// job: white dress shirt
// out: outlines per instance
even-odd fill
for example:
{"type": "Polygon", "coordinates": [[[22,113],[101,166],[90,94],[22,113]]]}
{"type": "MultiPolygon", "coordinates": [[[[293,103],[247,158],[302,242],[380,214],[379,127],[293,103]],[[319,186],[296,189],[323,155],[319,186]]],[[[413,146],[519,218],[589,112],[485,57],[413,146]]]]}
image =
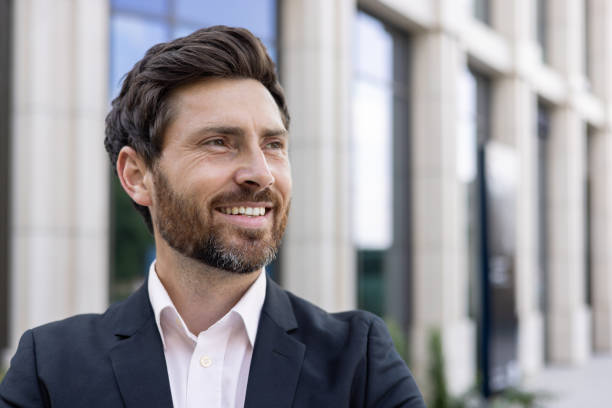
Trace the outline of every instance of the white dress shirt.
{"type": "Polygon", "coordinates": [[[248,377],[259,319],[265,296],[266,288],[265,272],[261,273],[257,279],[233,308],[222,318],[206,330],[196,336],[190,332],[174,305],[155,270],[155,261],[150,266],[148,281],[148,292],[163,345],[174,408],[233,407],[244,407],[248,377]]]}

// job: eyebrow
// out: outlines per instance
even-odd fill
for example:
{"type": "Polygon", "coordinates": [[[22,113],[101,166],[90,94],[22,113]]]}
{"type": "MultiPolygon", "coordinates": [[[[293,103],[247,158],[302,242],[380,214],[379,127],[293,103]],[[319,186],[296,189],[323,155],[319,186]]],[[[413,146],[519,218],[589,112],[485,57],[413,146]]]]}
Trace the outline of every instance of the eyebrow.
{"type": "MultiPolygon", "coordinates": [[[[245,133],[242,127],[228,126],[208,126],[200,129],[195,133],[203,135],[214,133],[217,134],[243,136],[245,133]]],[[[288,131],[283,128],[275,128],[273,129],[266,129],[263,133],[262,137],[270,137],[279,136],[288,137],[288,131]]]]}

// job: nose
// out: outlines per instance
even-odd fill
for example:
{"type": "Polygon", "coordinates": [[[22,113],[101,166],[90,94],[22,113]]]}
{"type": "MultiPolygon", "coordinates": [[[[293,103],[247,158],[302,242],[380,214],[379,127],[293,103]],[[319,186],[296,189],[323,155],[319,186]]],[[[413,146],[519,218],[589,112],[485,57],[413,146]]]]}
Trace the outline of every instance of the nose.
{"type": "Polygon", "coordinates": [[[259,191],[269,187],[273,184],[275,180],[273,176],[264,153],[259,147],[244,151],[241,165],[235,174],[235,179],[236,183],[242,186],[246,186],[251,189],[259,191]]]}

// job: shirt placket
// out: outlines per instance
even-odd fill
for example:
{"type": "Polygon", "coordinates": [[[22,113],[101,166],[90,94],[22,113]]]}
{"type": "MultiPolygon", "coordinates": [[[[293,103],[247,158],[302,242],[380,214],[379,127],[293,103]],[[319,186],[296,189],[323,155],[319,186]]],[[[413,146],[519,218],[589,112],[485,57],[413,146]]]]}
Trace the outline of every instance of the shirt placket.
{"type": "Polygon", "coordinates": [[[227,342],[227,335],[219,327],[215,327],[214,330],[201,333],[198,337],[195,349],[192,355],[189,368],[187,387],[187,408],[215,407],[221,407],[222,397],[222,386],[223,364],[227,342]]]}

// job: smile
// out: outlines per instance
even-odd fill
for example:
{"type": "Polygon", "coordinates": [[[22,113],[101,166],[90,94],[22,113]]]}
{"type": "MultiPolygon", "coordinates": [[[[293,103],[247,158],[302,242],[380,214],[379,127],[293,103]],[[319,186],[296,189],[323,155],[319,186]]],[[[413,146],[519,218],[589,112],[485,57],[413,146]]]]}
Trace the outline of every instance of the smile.
{"type": "Polygon", "coordinates": [[[235,207],[222,207],[218,209],[221,212],[228,215],[243,215],[251,217],[255,217],[264,216],[266,213],[266,207],[251,207],[237,206],[235,207]]]}

